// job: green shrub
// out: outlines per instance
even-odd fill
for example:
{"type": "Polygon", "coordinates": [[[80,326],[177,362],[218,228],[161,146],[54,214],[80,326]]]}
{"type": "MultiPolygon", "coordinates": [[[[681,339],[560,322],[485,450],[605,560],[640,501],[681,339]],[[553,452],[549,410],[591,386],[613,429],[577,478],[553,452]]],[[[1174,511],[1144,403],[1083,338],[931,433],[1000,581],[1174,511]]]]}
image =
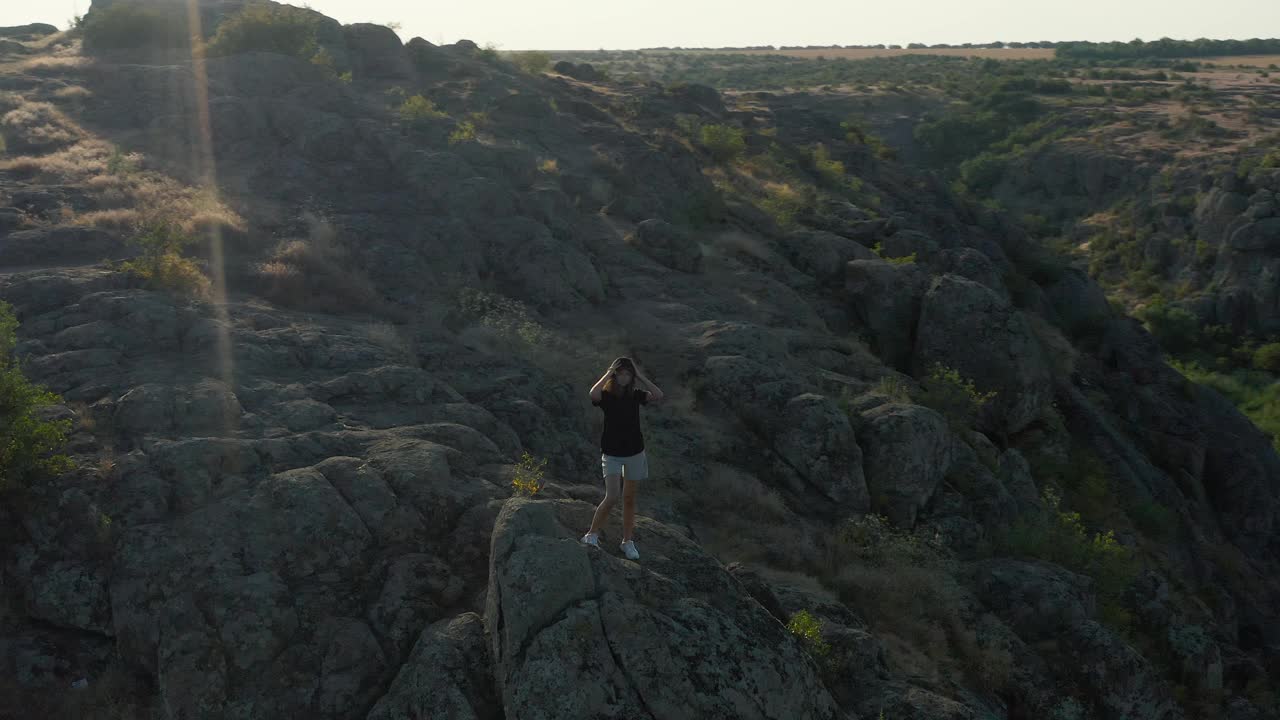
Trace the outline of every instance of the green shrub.
{"type": "Polygon", "coordinates": [[[206,45],[206,53],[211,56],[221,56],[250,52],[268,52],[292,56],[309,62],[319,51],[317,36],[320,16],[310,11],[286,5],[277,6],[252,4],[245,6],[240,12],[223,20],[216,32],[206,45]]]}
{"type": "Polygon", "coordinates": [[[717,125],[705,125],[700,128],[699,137],[701,145],[719,162],[729,162],[741,156],[745,150],[745,140],[742,130],[729,126],[715,124],[717,125]]]}
{"type": "Polygon", "coordinates": [[[759,207],[771,217],[780,228],[790,228],[796,225],[798,215],[804,212],[816,202],[816,195],[812,187],[808,185],[797,186],[789,183],[780,183],[768,182],[764,186],[765,197],[758,203],[759,207]]]}
{"type": "Polygon", "coordinates": [[[67,420],[53,421],[44,420],[38,417],[40,409],[60,402],[59,398],[26,378],[13,354],[18,323],[10,305],[0,300],[0,494],[22,490],[39,477],[66,471],[72,464],[61,452],[71,425],[67,420]]]}
{"type": "Polygon", "coordinates": [[[130,3],[122,3],[99,9],[94,9],[83,22],[83,32],[85,48],[90,51],[141,48],[169,49],[191,47],[192,37],[185,8],[181,6],[168,7],[130,3]]]}
{"type": "Polygon", "coordinates": [[[511,56],[511,61],[522,70],[528,73],[534,74],[544,72],[551,66],[551,57],[548,53],[539,51],[530,51],[526,52],[517,53],[511,56]]]}
{"type": "Polygon", "coordinates": [[[1162,347],[1170,353],[1178,353],[1193,349],[1202,341],[1201,323],[1195,316],[1185,309],[1157,302],[1150,305],[1138,313],[1139,317],[1162,347]]]}
{"type": "Polygon", "coordinates": [[[787,628],[793,635],[800,639],[810,653],[818,657],[825,657],[830,653],[831,647],[821,636],[822,623],[806,610],[800,610],[792,615],[788,621],[787,628]]]}
{"type": "Polygon", "coordinates": [[[463,120],[458,122],[455,128],[449,135],[448,139],[449,145],[454,145],[463,142],[468,142],[475,141],[477,137],[476,126],[474,122],[470,120],[463,120]]]}
{"type": "Polygon", "coordinates": [[[1126,588],[1136,575],[1138,567],[1131,551],[1116,541],[1113,531],[1099,532],[1090,536],[1086,531],[1079,513],[1063,510],[1060,496],[1049,487],[1041,493],[1046,512],[1044,517],[1031,520],[1020,520],[1007,530],[1002,542],[1005,549],[1014,555],[1047,560],[1094,578],[1099,598],[1114,599],[1126,588]]]}
{"type": "Polygon", "coordinates": [[[543,487],[543,478],[545,473],[546,459],[536,459],[527,452],[523,452],[519,462],[516,466],[512,481],[512,485],[516,495],[535,496],[543,487]]]}
{"type": "Polygon", "coordinates": [[[828,150],[824,144],[817,144],[811,152],[811,160],[817,174],[832,184],[842,184],[845,180],[845,167],[842,162],[832,159],[828,150]]]}
{"type": "Polygon", "coordinates": [[[397,112],[402,121],[411,126],[418,127],[425,125],[431,121],[446,118],[447,114],[438,109],[432,101],[420,95],[414,95],[404,100],[397,112]]]}
{"type": "Polygon", "coordinates": [[[143,280],[148,286],[158,289],[196,297],[205,297],[208,293],[210,284],[208,279],[193,260],[184,256],[182,251],[195,240],[170,222],[156,221],[143,226],[131,242],[143,251],[140,256],[122,264],[121,268],[143,280]]]}
{"type": "Polygon", "coordinates": [[[966,428],[972,425],[981,409],[997,395],[995,391],[985,392],[979,391],[972,380],[962,376],[958,370],[935,362],[928,376],[922,382],[923,390],[920,399],[923,404],[937,411],[945,417],[952,426],[966,428]]]}
{"type": "Polygon", "coordinates": [[[1137,527],[1153,539],[1166,540],[1173,534],[1176,524],[1176,517],[1171,509],[1155,501],[1150,501],[1138,504],[1129,510],[1129,514],[1137,527]]]}
{"type": "Polygon", "coordinates": [[[1254,367],[1258,369],[1273,373],[1280,374],[1280,342],[1273,342],[1260,347],[1254,352],[1252,360],[1254,367]]]}

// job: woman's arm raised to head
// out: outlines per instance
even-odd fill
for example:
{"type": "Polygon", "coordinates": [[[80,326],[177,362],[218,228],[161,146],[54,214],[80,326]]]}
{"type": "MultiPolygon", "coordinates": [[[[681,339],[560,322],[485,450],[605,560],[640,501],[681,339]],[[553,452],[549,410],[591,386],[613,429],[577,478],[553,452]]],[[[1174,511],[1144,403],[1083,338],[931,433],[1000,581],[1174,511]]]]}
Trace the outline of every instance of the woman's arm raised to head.
{"type": "Polygon", "coordinates": [[[637,379],[648,391],[650,395],[648,399],[648,403],[654,403],[661,402],[665,396],[661,389],[657,387],[654,383],[641,373],[637,367],[635,375],[637,379]]]}
{"type": "Polygon", "coordinates": [[[611,376],[613,374],[614,368],[611,366],[596,382],[589,391],[589,395],[593,403],[599,403],[601,399],[602,388],[611,376]]]}

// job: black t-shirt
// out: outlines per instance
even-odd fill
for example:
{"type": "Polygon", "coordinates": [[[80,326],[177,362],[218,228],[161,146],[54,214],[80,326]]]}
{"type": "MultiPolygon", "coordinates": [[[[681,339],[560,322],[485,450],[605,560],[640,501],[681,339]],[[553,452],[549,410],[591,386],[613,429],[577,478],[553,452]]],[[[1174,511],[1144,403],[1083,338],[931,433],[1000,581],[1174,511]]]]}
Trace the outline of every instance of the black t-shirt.
{"type": "Polygon", "coordinates": [[[602,454],[620,457],[629,457],[644,451],[644,442],[640,426],[639,405],[647,404],[650,392],[633,388],[631,391],[616,395],[607,391],[602,391],[600,401],[593,401],[593,405],[600,407],[604,414],[604,425],[600,442],[602,454]]]}

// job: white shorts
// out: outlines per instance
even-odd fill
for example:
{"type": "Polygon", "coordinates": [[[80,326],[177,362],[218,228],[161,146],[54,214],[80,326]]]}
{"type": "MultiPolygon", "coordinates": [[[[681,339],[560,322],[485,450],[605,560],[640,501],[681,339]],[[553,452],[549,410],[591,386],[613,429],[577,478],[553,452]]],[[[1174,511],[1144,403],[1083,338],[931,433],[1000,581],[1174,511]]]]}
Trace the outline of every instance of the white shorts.
{"type": "Polygon", "coordinates": [[[620,457],[602,454],[601,459],[603,476],[620,475],[626,480],[645,480],[648,476],[647,456],[644,450],[635,455],[627,457],[620,457]]]}

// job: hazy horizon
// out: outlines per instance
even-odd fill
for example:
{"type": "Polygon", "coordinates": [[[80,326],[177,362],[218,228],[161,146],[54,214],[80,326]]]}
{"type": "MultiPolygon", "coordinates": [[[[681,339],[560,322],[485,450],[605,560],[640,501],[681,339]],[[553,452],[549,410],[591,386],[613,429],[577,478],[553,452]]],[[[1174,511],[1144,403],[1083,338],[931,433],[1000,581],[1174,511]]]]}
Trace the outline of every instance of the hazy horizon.
{"type": "MultiPolygon", "coordinates": [[[[550,0],[537,4],[503,0],[443,10],[412,0],[311,0],[305,4],[342,22],[399,23],[402,39],[420,36],[436,44],[451,43],[463,38],[509,50],[526,49],[570,50],[623,49],[664,46],[701,47],[788,45],[947,44],[1081,40],[1100,41],[1156,40],[1164,36],[1179,39],[1242,39],[1280,36],[1280,3],[1260,0],[1214,4],[1183,1],[1138,0],[1126,3],[1086,0],[1074,3],[1028,2],[1013,6],[994,0],[976,0],[960,5],[942,0],[922,0],[909,8],[891,3],[869,8],[828,0],[796,0],[787,4],[771,3],[744,12],[743,3],[713,0],[695,4],[670,0],[650,0],[638,16],[629,5],[550,0]],[[1256,28],[1272,28],[1260,36],[1256,28]]],[[[90,0],[53,0],[42,7],[0,7],[0,26],[44,21],[64,28],[74,15],[88,11],[90,0]]]]}

